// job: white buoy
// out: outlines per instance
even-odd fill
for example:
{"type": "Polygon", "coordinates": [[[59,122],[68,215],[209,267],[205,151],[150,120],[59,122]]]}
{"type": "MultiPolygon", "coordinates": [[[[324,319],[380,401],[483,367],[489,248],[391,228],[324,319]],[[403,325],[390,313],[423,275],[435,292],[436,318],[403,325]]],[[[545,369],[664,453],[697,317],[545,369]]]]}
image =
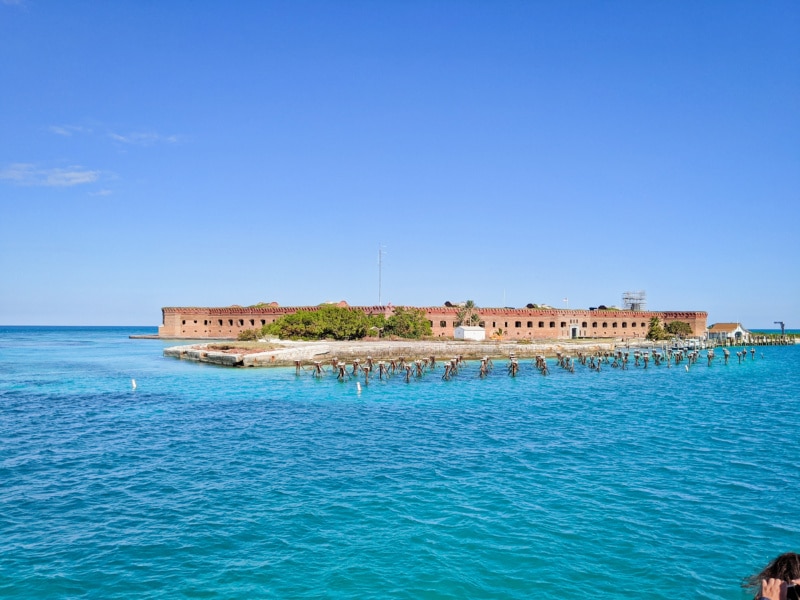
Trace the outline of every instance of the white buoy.
{"type": "Polygon", "coordinates": [[[685,365],[685,368],[688,373],[689,371],[689,365],[685,365]]]}
{"type": "Polygon", "coordinates": [[[357,387],[357,392],[360,393],[362,392],[360,382],[358,382],[356,383],[357,387]]]}
{"type": "Polygon", "coordinates": [[[135,379],[131,379],[132,389],[135,390],[136,390],[137,386],[136,381],[135,379]]]}

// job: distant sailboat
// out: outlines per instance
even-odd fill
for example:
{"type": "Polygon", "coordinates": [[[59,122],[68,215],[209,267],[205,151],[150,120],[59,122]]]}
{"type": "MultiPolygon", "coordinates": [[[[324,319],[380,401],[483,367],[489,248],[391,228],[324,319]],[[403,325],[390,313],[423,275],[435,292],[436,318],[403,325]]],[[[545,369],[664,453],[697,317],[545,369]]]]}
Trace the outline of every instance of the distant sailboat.
{"type": "Polygon", "coordinates": [[[136,381],[135,379],[131,379],[132,389],[135,390],[136,390],[137,386],[136,381]]]}

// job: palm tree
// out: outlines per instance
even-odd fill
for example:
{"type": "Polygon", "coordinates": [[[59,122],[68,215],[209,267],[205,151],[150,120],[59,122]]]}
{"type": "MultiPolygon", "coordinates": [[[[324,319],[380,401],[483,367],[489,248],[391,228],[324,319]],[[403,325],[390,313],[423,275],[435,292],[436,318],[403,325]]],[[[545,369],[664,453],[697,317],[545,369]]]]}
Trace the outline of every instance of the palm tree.
{"type": "Polygon", "coordinates": [[[461,308],[457,312],[455,326],[466,325],[477,325],[480,321],[480,316],[477,311],[477,308],[474,301],[468,299],[461,308]]]}

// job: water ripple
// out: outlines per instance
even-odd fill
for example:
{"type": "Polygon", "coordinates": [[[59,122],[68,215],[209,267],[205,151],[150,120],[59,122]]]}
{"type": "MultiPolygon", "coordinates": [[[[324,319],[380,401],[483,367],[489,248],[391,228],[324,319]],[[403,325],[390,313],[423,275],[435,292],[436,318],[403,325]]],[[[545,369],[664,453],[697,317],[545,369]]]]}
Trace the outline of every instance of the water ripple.
{"type": "MultiPolygon", "coordinates": [[[[473,597],[634,598],[646,580],[650,597],[744,598],[738,582],[776,553],[798,547],[800,506],[791,490],[796,478],[796,444],[774,442],[775,422],[790,422],[798,407],[797,349],[766,349],[767,358],[727,368],[663,369],[566,373],[556,369],[545,379],[528,367],[513,381],[498,368],[486,381],[463,373],[448,383],[433,374],[419,381],[372,382],[357,394],[353,384],[295,376],[292,370],[226,370],[157,359],[152,345],[130,345],[96,336],[70,345],[70,358],[48,365],[30,339],[14,355],[0,348],[0,384],[0,597],[229,597],[454,598],[473,597]],[[140,383],[135,393],[128,389],[131,372],[140,383]]],[[[54,338],[47,344],[68,347],[54,338]]]]}

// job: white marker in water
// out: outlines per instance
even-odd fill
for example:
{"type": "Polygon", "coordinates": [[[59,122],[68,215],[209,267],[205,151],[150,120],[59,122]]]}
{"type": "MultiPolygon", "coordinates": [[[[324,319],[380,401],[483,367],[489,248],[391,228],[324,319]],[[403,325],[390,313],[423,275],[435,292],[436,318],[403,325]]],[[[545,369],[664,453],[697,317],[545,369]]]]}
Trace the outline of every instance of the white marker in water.
{"type": "Polygon", "coordinates": [[[131,379],[132,389],[135,390],[136,390],[137,386],[136,381],[135,379],[131,379]]]}
{"type": "Polygon", "coordinates": [[[360,382],[358,382],[356,383],[357,387],[357,393],[361,393],[361,387],[360,382]]]}

